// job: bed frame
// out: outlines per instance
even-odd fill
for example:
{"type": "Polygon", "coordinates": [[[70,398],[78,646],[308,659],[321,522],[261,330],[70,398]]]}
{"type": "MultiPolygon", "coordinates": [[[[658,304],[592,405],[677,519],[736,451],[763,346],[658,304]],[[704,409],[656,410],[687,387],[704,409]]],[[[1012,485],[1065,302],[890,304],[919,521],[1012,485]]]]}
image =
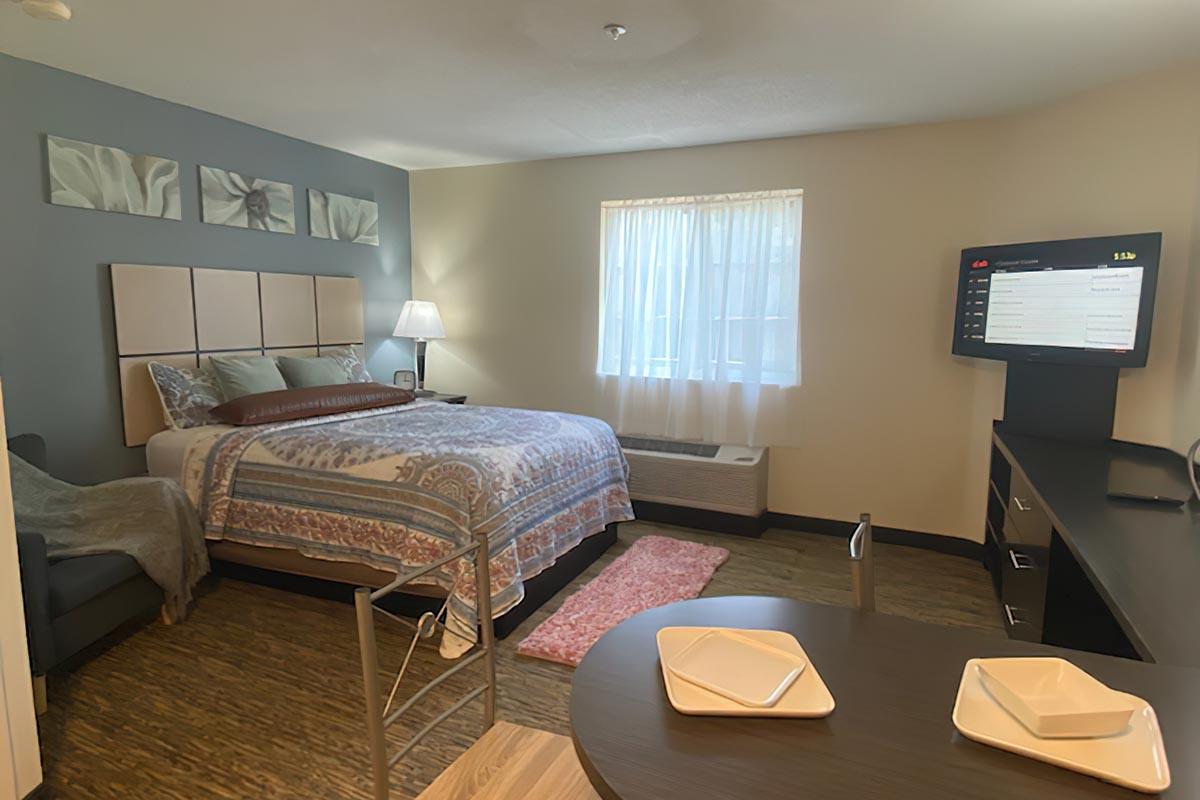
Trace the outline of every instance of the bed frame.
{"type": "MultiPolygon", "coordinates": [[[[288,274],[204,267],[112,264],[110,268],[125,445],[139,446],[167,427],[147,365],[152,360],[183,367],[198,367],[213,355],[274,355],[315,356],[328,349],[351,347],[364,356],[364,311],[361,284],[355,277],[288,274]]],[[[309,558],[292,550],[260,547],[221,541],[208,543],[217,573],[307,594],[350,600],[354,586],[378,588],[392,583],[397,576],[357,564],[309,558]]],[[[504,637],[594,561],[617,539],[615,524],[560,557],[554,565],[525,583],[525,600],[495,621],[496,636],[504,637]]],[[[389,592],[383,603],[395,613],[417,616],[441,604],[446,592],[410,582],[403,592],[389,592]]]]}
{"type": "MultiPolygon", "coordinates": [[[[356,587],[380,588],[394,580],[395,575],[360,565],[308,558],[289,550],[264,548],[228,542],[213,542],[208,546],[214,572],[219,576],[251,582],[301,594],[352,603],[356,587]]],[[[524,581],[524,600],[492,621],[496,638],[505,639],[523,622],[599,558],[618,540],[618,523],[612,523],[603,531],[588,537],[539,574],[524,581]]],[[[447,593],[438,587],[416,583],[391,593],[377,602],[379,606],[396,615],[413,618],[438,609],[447,593]]]]}
{"type": "MultiPolygon", "coordinates": [[[[524,601],[492,622],[488,542],[485,534],[428,564],[393,574],[356,564],[308,558],[293,550],[257,547],[222,541],[208,543],[216,572],[289,589],[355,601],[375,799],[384,800],[389,797],[391,769],[428,733],[477,698],[483,697],[483,730],[494,724],[496,703],[495,640],[508,634],[616,542],[616,524],[612,524],[559,558],[554,565],[524,583],[524,601]],[[432,635],[446,609],[448,593],[422,584],[421,579],[440,566],[469,555],[474,560],[479,624],[477,645],[401,703],[395,702],[404,667],[394,676],[380,672],[374,620],[378,614],[413,628],[413,644],[432,635]],[[445,679],[477,663],[483,667],[483,682],[433,719],[396,753],[388,754],[387,729],[445,679]],[[385,696],[380,677],[389,679],[390,690],[385,696]],[[415,624],[402,616],[418,617],[415,624]]],[[[147,364],[153,359],[177,366],[197,367],[216,354],[318,355],[327,348],[351,346],[362,350],[364,343],[362,292],[357,278],[299,275],[189,267],[112,264],[111,277],[125,445],[141,446],[166,426],[147,364]]]]}

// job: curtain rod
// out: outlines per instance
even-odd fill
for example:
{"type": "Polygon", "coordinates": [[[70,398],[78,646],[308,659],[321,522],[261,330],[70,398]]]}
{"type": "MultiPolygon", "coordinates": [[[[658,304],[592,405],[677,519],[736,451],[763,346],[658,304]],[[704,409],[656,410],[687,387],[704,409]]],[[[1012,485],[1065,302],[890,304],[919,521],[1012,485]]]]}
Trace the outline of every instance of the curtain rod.
{"type": "Polygon", "coordinates": [[[782,198],[802,198],[803,191],[799,189],[788,189],[786,190],[774,190],[706,195],[683,196],[659,198],[649,198],[605,201],[601,203],[602,208],[645,206],[689,205],[707,204],[782,198]]]}

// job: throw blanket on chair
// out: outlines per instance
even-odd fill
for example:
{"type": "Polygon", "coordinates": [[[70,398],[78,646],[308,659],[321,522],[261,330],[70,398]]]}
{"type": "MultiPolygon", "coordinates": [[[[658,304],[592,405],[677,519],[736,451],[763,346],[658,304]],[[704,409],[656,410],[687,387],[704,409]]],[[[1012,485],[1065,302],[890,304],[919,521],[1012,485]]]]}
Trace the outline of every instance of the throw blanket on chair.
{"type": "Polygon", "coordinates": [[[192,598],[192,588],[210,569],[200,523],[184,492],[172,481],[145,477],[124,479],[93,486],[78,486],[60,481],[10,453],[16,527],[43,535],[50,557],[69,557],[118,552],[132,556],[164,593],[163,618],[170,623],[182,619],[192,598]]]}

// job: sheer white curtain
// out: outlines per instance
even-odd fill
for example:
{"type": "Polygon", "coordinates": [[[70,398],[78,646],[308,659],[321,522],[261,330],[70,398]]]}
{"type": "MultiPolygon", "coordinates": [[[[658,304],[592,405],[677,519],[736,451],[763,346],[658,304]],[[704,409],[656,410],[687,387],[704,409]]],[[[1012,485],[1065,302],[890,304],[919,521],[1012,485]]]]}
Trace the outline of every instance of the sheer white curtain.
{"type": "Polygon", "coordinates": [[[781,445],[792,439],[786,405],[789,389],[800,383],[799,322],[799,277],[802,198],[799,190],[698,197],[608,202],[603,205],[604,245],[597,371],[608,417],[620,431],[736,444],[781,445]]]}

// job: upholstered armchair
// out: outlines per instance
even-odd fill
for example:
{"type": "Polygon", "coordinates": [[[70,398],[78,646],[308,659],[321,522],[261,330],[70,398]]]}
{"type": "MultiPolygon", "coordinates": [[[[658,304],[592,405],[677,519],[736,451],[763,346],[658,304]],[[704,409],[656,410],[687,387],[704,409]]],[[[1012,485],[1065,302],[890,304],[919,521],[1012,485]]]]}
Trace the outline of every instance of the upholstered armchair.
{"type": "MultiPolygon", "coordinates": [[[[112,553],[56,559],[48,556],[45,539],[37,531],[24,530],[18,525],[17,537],[28,640],[38,713],[44,713],[46,706],[45,676],[50,670],[68,667],[88,647],[128,622],[153,619],[164,601],[162,591],[144,572],[132,556],[122,553],[112,553]]],[[[46,463],[46,446],[40,436],[23,435],[8,440],[8,450],[43,471],[46,463]]]]}

